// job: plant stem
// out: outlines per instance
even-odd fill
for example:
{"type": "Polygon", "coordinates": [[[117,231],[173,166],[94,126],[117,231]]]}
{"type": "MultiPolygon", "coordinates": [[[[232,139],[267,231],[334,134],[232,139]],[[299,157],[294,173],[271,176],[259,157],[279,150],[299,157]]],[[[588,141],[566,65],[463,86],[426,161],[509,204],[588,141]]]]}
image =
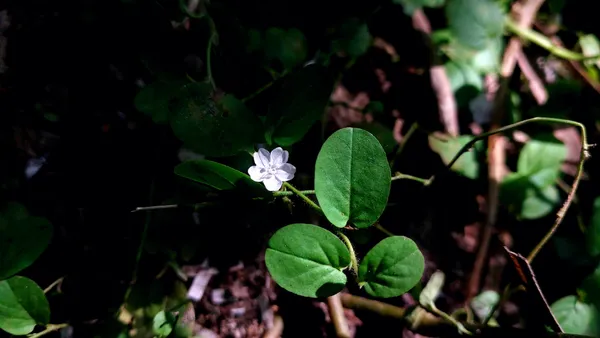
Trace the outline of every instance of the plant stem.
{"type": "Polygon", "coordinates": [[[374,227],[386,235],[390,237],[396,236],[394,234],[382,226],[381,226],[378,222],[374,224],[374,227]]]}
{"type": "Polygon", "coordinates": [[[398,172],[393,175],[391,179],[393,181],[397,180],[406,179],[415,181],[421,183],[426,186],[430,184],[431,179],[425,179],[410,175],[398,172]]]}
{"type": "Polygon", "coordinates": [[[45,292],[43,293],[48,293],[53,288],[58,285],[63,281],[64,277],[60,277],[43,290],[45,292]]]}
{"type": "Polygon", "coordinates": [[[546,36],[531,29],[522,27],[507,17],[505,21],[507,29],[521,38],[529,41],[545,49],[554,55],[564,59],[577,61],[588,60],[596,60],[600,58],[600,55],[588,57],[559,46],[555,44],[546,36]]]}
{"type": "Polygon", "coordinates": [[[337,232],[337,233],[349,250],[351,263],[351,267],[355,275],[358,277],[358,263],[354,249],[350,240],[345,234],[340,231],[337,232]]]}
{"type": "Polygon", "coordinates": [[[419,126],[417,122],[414,122],[409,129],[399,145],[397,150],[394,156],[390,162],[390,168],[392,168],[393,169],[396,159],[401,155],[405,148],[406,144],[416,130],[418,130],[419,126]]]}
{"type": "Polygon", "coordinates": [[[47,334],[52,332],[57,331],[70,325],[66,324],[68,323],[65,323],[61,324],[48,324],[44,330],[40,332],[26,336],[29,338],[36,338],[41,337],[47,334]]]}
{"type": "MultiPolygon", "coordinates": [[[[287,196],[294,195],[295,193],[291,191],[277,191],[272,194],[275,196],[287,196]]],[[[311,195],[315,194],[315,191],[313,190],[301,190],[300,192],[304,194],[305,195],[311,195]]]]}
{"type": "Polygon", "coordinates": [[[288,182],[284,182],[284,186],[290,190],[301,198],[313,209],[321,214],[323,214],[323,210],[314,202],[309,198],[301,191],[296,188],[288,182]]]}
{"type": "Polygon", "coordinates": [[[206,54],[207,66],[207,72],[209,80],[214,90],[218,89],[217,88],[212,72],[211,59],[211,53],[212,49],[213,41],[216,35],[214,32],[212,32],[208,42],[207,50],[206,54]]]}
{"type": "MultiPolygon", "coordinates": [[[[533,123],[554,124],[561,124],[570,125],[579,128],[581,132],[582,144],[577,171],[570,191],[565,202],[557,214],[557,217],[552,227],[536,246],[528,256],[527,260],[531,262],[556,231],[573,201],[574,197],[583,174],[583,168],[585,160],[589,157],[588,150],[590,146],[587,142],[587,133],[584,125],[575,121],[556,118],[542,117],[537,117],[525,120],[490,131],[476,136],[462,147],[446,167],[447,170],[451,168],[462,155],[471,149],[476,142],[488,138],[489,136],[513,130],[525,125],[533,123]]],[[[429,179],[430,183],[433,181],[434,177],[429,179]]]]}

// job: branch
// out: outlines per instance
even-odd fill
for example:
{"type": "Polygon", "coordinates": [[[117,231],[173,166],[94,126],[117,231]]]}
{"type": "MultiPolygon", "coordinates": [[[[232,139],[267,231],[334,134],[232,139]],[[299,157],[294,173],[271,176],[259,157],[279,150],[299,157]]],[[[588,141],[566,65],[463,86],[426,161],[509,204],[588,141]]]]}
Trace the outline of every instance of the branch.
{"type": "Polygon", "coordinates": [[[44,330],[40,332],[26,336],[29,338],[37,338],[41,337],[45,335],[69,326],[69,324],[64,323],[62,324],[48,324],[44,330]]]}
{"type": "MultiPolygon", "coordinates": [[[[384,317],[400,320],[404,322],[411,331],[427,336],[435,337],[439,336],[444,337],[460,337],[464,338],[466,336],[460,334],[454,325],[420,307],[416,307],[411,309],[406,309],[378,301],[356,296],[346,293],[341,293],[341,300],[344,307],[356,310],[370,311],[384,317]]],[[[489,338],[504,338],[508,337],[513,338],[530,338],[534,337],[547,338],[592,338],[587,336],[548,332],[537,332],[533,333],[528,330],[516,328],[490,327],[463,323],[464,326],[472,332],[474,336],[489,338]]]]}
{"type": "Polygon", "coordinates": [[[350,338],[350,333],[344,312],[344,310],[340,296],[340,293],[334,295],[327,298],[327,302],[329,313],[335,329],[338,338],[350,338]]]}

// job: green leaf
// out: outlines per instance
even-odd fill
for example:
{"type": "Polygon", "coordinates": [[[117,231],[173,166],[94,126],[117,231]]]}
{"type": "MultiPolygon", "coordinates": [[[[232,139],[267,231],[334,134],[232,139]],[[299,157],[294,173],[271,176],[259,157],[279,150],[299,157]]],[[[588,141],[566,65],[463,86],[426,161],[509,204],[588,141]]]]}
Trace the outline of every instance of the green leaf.
{"type": "Polygon", "coordinates": [[[554,138],[546,138],[531,139],[525,144],[520,153],[517,165],[517,172],[523,175],[531,175],[530,181],[538,187],[542,188],[554,184],[560,173],[560,168],[566,157],[567,152],[566,147],[563,143],[558,141],[554,138]]]}
{"type": "Polygon", "coordinates": [[[474,312],[478,319],[482,321],[490,315],[495,306],[500,300],[500,295],[495,291],[491,290],[487,290],[482,292],[473,299],[470,304],[474,312]]]}
{"type": "Polygon", "coordinates": [[[332,233],[320,227],[308,224],[291,224],[277,231],[269,241],[265,256],[266,265],[273,278],[282,288],[295,294],[307,297],[325,297],[333,295],[342,290],[347,280],[345,274],[341,271],[350,265],[350,255],[348,250],[341,240],[332,233]]]}
{"type": "Polygon", "coordinates": [[[401,295],[408,291],[419,282],[424,271],[424,258],[422,254],[415,243],[407,237],[399,236],[392,236],[381,241],[367,253],[359,267],[359,284],[363,286],[368,294],[375,297],[388,298],[401,295]]]}
{"type": "Polygon", "coordinates": [[[588,301],[595,304],[596,308],[600,308],[600,265],[598,265],[594,271],[588,276],[583,280],[578,292],[585,294],[586,303],[588,301]]]}
{"type": "Polygon", "coordinates": [[[341,51],[346,53],[351,57],[355,58],[365,54],[371,45],[372,37],[369,31],[367,24],[356,18],[349,18],[341,24],[340,31],[341,37],[332,41],[332,49],[337,52],[341,51]]]}
{"type": "Polygon", "coordinates": [[[549,185],[543,186],[538,182],[543,182],[546,180],[531,180],[535,175],[528,176],[517,173],[511,173],[505,177],[500,186],[500,201],[507,206],[521,219],[535,219],[543,217],[547,215],[553,210],[560,200],[560,195],[558,190],[555,185],[549,185]]]}
{"type": "Polygon", "coordinates": [[[6,280],[0,281],[0,329],[1,329],[13,335],[23,335],[31,333],[36,325],[44,325],[48,324],[50,315],[50,310],[48,302],[42,289],[34,282],[26,277],[16,276],[6,280]]]}
{"type": "MultiPolygon", "coordinates": [[[[455,138],[448,138],[445,140],[441,140],[433,135],[429,135],[429,144],[432,150],[440,155],[445,165],[449,164],[450,162],[462,147],[470,141],[474,137],[466,135],[455,138]]],[[[470,151],[462,154],[452,167],[452,170],[464,176],[473,179],[477,179],[479,172],[479,164],[477,160],[477,155],[475,151],[470,151]]]]}
{"type": "Polygon", "coordinates": [[[176,175],[183,177],[201,184],[206,185],[218,190],[247,189],[254,192],[259,195],[263,195],[266,191],[263,185],[254,181],[246,174],[225,165],[215,162],[207,160],[190,160],[180,164],[175,167],[174,171],[176,175]]]}
{"type": "Polygon", "coordinates": [[[445,0],[393,0],[394,3],[402,5],[403,8],[406,15],[412,16],[415,11],[423,7],[441,7],[445,4],[445,0]]]}
{"type": "Polygon", "coordinates": [[[175,319],[170,313],[167,315],[164,310],[156,314],[153,319],[153,329],[156,334],[160,337],[167,337],[172,332],[173,328],[173,324],[175,321],[175,319]]]}
{"type": "Polygon", "coordinates": [[[344,128],[332,134],[323,145],[318,155],[315,166],[315,193],[326,217],[332,224],[338,227],[344,227],[349,222],[360,228],[370,227],[382,214],[387,204],[391,181],[391,173],[386,154],[378,140],[371,134],[365,130],[354,128],[344,128]]]}
{"type": "Polygon", "coordinates": [[[326,68],[317,64],[312,64],[282,79],[281,87],[270,105],[266,123],[272,140],[277,144],[283,146],[289,146],[301,140],[314,123],[321,120],[325,112],[334,83],[333,78],[326,68]]]}
{"type": "Polygon", "coordinates": [[[303,62],[307,58],[308,48],[306,38],[302,32],[296,28],[292,28],[286,31],[280,28],[272,27],[267,30],[265,36],[265,52],[268,59],[276,59],[280,61],[284,67],[288,69],[296,66],[303,62]]]}
{"type": "Polygon", "coordinates": [[[495,0],[449,0],[446,9],[446,14],[450,30],[459,43],[474,50],[483,50],[502,36],[504,25],[504,15],[501,8],[495,0]]]}
{"type": "Polygon", "coordinates": [[[571,295],[562,298],[558,300],[551,305],[551,309],[557,320],[563,329],[567,334],[574,334],[594,336],[595,337],[600,331],[600,314],[597,309],[593,305],[580,302],[576,296],[571,295]]]}
{"type": "Polygon", "coordinates": [[[254,144],[261,141],[262,125],[260,121],[240,100],[229,94],[219,98],[213,97],[212,87],[207,83],[190,83],[183,87],[178,95],[172,102],[170,106],[172,114],[171,125],[175,135],[185,143],[191,149],[207,156],[229,156],[245,150],[252,150],[254,144]]]}
{"type": "Polygon", "coordinates": [[[47,219],[28,215],[25,207],[17,203],[9,203],[0,214],[0,251],[0,280],[5,279],[15,274],[31,265],[43,252],[47,247],[50,242],[53,231],[52,226],[47,219]]]}
{"type": "Polygon", "coordinates": [[[588,227],[585,234],[587,249],[590,255],[595,256],[600,255],[600,197],[598,197],[594,200],[593,209],[593,213],[588,227]]]}
{"type": "Polygon", "coordinates": [[[444,65],[446,73],[449,79],[451,87],[456,99],[458,107],[466,107],[476,96],[480,94],[483,88],[483,81],[481,77],[474,68],[467,64],[454,62],[450,61],[444,65]]]}
{"type": "MultiPolygon", "coordinates": [[[[582,50],[582,54],[586,57],[590,57],[591,58],[600,55],[600,43],[598,39],[595,35],[591,34],[588,34],[580,36],[579,41],[582,50]]],[[[584,63],[588,66],[596,65],[600,65],[600,61],[596,60],[585,60],[584,63]]]]}
{"type": "Polygon", "coordinates": [[[177,80],[171,81],[159,80],[146,86],[135,96],[134,103],[137,110],[151,116],[153,121],[158,124],[168,123],[169,119],[169,100],[175,97],[183,86],[188,82],[184,80],[177,80]]]}

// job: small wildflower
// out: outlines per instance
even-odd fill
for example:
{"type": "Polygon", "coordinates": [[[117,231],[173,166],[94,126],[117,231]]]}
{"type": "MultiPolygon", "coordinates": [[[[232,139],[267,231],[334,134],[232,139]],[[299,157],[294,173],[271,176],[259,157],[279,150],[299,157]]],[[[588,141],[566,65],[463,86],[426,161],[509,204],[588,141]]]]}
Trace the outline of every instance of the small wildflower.
{"type": "Polygon", "coordinates": [[[277,147],[270,152],[265,149],[261,149],[253,154],[254,161],[256,165],[249,167],[248,172],[252,180],[263,183],[268,191],[278,191],[284,182],[293,179],[296,171],[296,167],[288,163],[287,163],[289,156],[288,151],[284,151],[281,147],[277,147]]]}

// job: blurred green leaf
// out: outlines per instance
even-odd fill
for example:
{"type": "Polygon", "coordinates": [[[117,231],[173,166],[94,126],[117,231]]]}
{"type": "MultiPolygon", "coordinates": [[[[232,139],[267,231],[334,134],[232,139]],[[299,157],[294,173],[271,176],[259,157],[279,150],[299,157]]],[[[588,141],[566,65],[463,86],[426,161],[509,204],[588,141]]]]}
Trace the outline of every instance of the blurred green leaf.
{"type": "Polygon", "coordinates": [[[368,123],[365,122],[352,125],[352,127],[363,129],[367,131],[377,138],[384,150],[387,155],[393,152],[397,144],[397,143],[393,135],[393,131],[386,126],[378,122],[374,122],[368,123]]]}
{"type": "Polygon", "coordinates": [[[175,135],[180,139],[191,149],[199,153],[209,156],[224,156],[233,155],[241,151],[253,151],[255,143],[262,142],[262,124],[258,117],[245,106],[240,100],[229,94],[219,98],[214,97],[212,88],[208,83],[190,83],[184,87],[170,105],[172,114],[171,125],[175,135]]]}
{"type": "Polygon", "coordinates": [[[387,298],[399,296],[407,292],[419,282],[424,272],[424,257],[415,243],[409,238],[402,236],[394,236],[383,239],[369,251],[360,264],[358,280],[368,294],[375,297],[387,298]]]}
{"type": "Polygon", "coordinates": [[[275,282],[286,290],[301,296],[316,298],[334,295],[343,289],[347,280],[345,274],[341,271],[350,265],[350,255],[348,249],[341,240],[329,231],[317,226],[308,224],[291,224],[277,231],[271,238],[265,256],[266,265],[275,282]]]}
{"type": "Polygon", "coordinates": [[[582,85],[579,81],[563,79],[560,79],[555,82],[545,86],[548,92],[548,101],[544,104],[540,106],[536,105],[529,110],[527,114],[532,117],[542,117],[567,118],[579,101],[581,96],[582,85]]]}
{"type": "Polygon", "coordinates": [[[285,68],[288,69],[292,68],[302,63],[306,59],[308,51],[307,41],[304,35],[300,30],[293,28],[286,30],[276,27],[272,27],[267,30],[265,34],[265,52],[268,59],[271,60],[275,59],[280,61],[285,68]]]}
{"type": "Polygon", "coordinates": [[[160,337],[167,337],[172,332],[173,328],[173,324],[175,323],[175,317],[171,314],[166,314],[165,311],[160,311],[154,316],[153,321],[153,328],[155,333],[160,337]]]}
{"type": "Polygon", "coordinates": [[[267,131],[275,143],[282,146],[289,146],[301,140],[308,131],[316,122],[321,120],[325,112],[334,84],[334,79],[325,67],[315,64],[305,67],[283,78],[280,83],[281,87],[270,104],[266,121],[267,131]]]}
{"type": "Polygon", "coordinates": [[[5,279],[15,274],[31,265],[45,250],[49,244],[52,237],[53,231],[52,226],[48,220],[44,218],[29,215],[23,205],[11,202],[6,205],[4,209],[0,211],[0,253],[0,280],[5,279]]]}
{"type": "MultiPolygon", "coordinates": [[[[429,144],[432,150],[440,155],[445,165],[449,164],[450,162],[462,147],[470,141],[474,137],[466,135],[460,136],[457,138],[449,138],[442,140],[430,134],[429,139],[429,144]]],[[[464,176],[475,180],[479,174],[479,164],[477,160],[477,156],[476,151],[472,150],[461,155],[461,156],[452,167],[452,170],[464,176]]]]}
{"type": "Polygon", "coordinates": [[[571,295],[562,298],[558,300],[551,305],[551,309],[557,320],[563,329],[565,333],[570,334],[588,335],[595,337],[600,333],[600,314],[594,305],[584,303],[578,300],[576,296],[571,295]]]}
{"type": "Polygon", "coordinates": [[[487,290],[482,292],[474,298],[471,301],[470,305],[478,319],[482,321],[486,319],[491,313],[495,306],[500,300],[500,295],[495,291],[491,290],[487,290]]]}
{"type": "Polygon", "coordinates": [[[31,333],[36,325],[44,325],[48,324],[50,317],[50,310],[48,302],[42,289],[34,282],[27,278],[19,276],[15,276],[6,280],[0,281],[0,328],[13,335],[23,335],[31,333]]]}
{"type": "Polygon", "coordinates": [[[530,181],[536,186],[542,188],[554,184],[556,180],[560,175],[560,170],[562,163],[566,160],[567,151],[566,146],[552,136],[548,135],[543,135],[536,139],[532,139],[526,142],[519,155],[517,166],[517,172],[522,175],[530,176],[530,181]]]}
{"type": "Polygon", "coordinates": [[[412,16],[415,11],[423,7],[431,7],[435,8],[438,7],[442,7],[447,0],[393,0],[394,3],[402,5],[403,8],[406,15],[412,16]]]}
{"type": "Polygon", "coordinates": [[[518,173],[511,173],[505,177],[500,186],[500,200],[502,204],[508,205],[512,212],[522,219],[535,219],[543,217],[547,215],[553,210],[560,200],[560,195],[556,185],[540,186],[533,183],[530,176],[525,175],[518,173]]]}
{"type": "Polygon", "coordinates": [[[337,52],[344,51],[351,57],[358,57],[366,53],[372,42],[372,37],[369,31],[367,24],[356,18],[350,18],[343,22],[340,28],[340,33],[341,37],[332,41],[332,49],[337,52]]]}
{"type": "Polygon", "coordinates": [[[446,9],[446,15],[451,32],[458,42],[463,45],[474,50],[484,50],[502,36],[504,27],[504,15],[501,8],[495,0],[449,0],[446,9]]]}
{"type": "MultiPolygon", "coordinates": [[[[596,36],[592,34],[587,34],[580,36],[579,41],[582,53],[585,57],[594,57],[600,55],[600,42],[596,36]]],[[[588,66],[595,65],[600,65],[600,60],[584,60],[584,64],[588,66]]]]}
{"type": "Polygon", "coordinates": [[[165,80],[159,80],[143,87],[134,98],[134,103],[137,110],[151,116],[153,121],[158,124],[163,124],[169,122],[169,100],[175,97],[181,89],[188,81],[182,79],[169,81],[165,80]]]}
{"type": "Polygon", "coordinates": [[[466,107],[483,89],[483,81],[481,77],[474,68],[464,63],[459,63],[451,61],[444,65],[446,73],[449,79],[452,90],[454,93],[458,107],[466,107]]]}

